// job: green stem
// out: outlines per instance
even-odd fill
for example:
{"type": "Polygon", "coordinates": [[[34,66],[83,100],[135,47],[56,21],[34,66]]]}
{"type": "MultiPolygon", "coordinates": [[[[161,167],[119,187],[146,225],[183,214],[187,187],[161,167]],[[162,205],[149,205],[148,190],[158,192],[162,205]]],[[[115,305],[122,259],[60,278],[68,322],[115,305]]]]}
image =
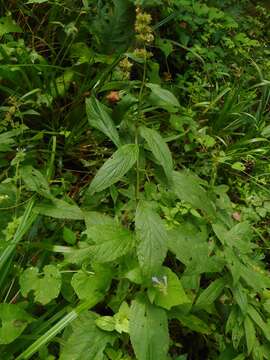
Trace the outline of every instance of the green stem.
{"type": "MultiPolygon", "coordinates": [[[[142,117],[142,107],[143,91],[145,86],[146,78],[146,71],[147,59],[146,50],[144,46],[145,55],[144,59],[143,76],[139,94],[138,110],[138,114],[136,118],[135,129],[135,143],[138,147],[139,139],[139,124],[140,120],[142,117]]],[[[138,158],[136,162],[136,181],[135,194],[136,204],[137,204],[139,200],[140,184],[140,168],[139,155],[138,158]]]]}

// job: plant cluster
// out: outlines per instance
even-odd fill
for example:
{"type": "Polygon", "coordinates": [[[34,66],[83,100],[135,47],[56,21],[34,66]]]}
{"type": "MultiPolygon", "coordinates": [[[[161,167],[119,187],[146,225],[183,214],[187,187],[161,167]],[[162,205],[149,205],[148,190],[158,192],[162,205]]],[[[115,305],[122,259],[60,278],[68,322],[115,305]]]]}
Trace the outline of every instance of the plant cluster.
{"type": "Polygon", "coordinates": [[[163,0],[14,0],[1,2],[0,33],[0,315],[0,340],[1,360],[24,359],[59,360],[245,360],[268,360],[270,356],[270,302],[269,239],[270,208],[269,185],[270,126],[269,111],[270,87],[269,35],[270,15],[268,3],[245,0],[163,0]]]}

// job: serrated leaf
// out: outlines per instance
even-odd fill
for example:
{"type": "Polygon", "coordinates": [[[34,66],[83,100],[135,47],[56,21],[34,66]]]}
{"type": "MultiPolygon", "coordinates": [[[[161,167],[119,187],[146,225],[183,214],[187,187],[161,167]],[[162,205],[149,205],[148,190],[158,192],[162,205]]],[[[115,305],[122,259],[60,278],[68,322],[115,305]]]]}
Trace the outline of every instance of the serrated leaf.
{"type": "Polygon", "coordinates": [[[0,330],[0,344],[8,344],[14,341],[18,337],[19,337],[24,330],[27,326],[29,324],[34,320],[28,313],[17,305],[13,304],[2,303],[0,306],[0,323],[1,321],[0,330]]]}
{"type": "Polygon", "coordinates": [[[168,321],[167,320],[166,312],[162,309],[150,304],[148,301],[142,298],[138,298],[132,302],[130,314],[130,335],[131,343],[135,353],[137,360],[162,360],[166,359],[169,346],[168,321]]]}
{"type": "Polygon", "coordinates": [[[122,178],[132,167],[136,161],[138,157],[139,150],[137,145],[133,144],[128,144],[120,147],[103,165],[98,171],[96,175],[90,185],[89,190],[90,194],[94,194],[95,192],[99,192],[107,188],[122,179],[122,178]]]}
{"type": "Polygon", "coordinates": [[[28,189],[32,191],[36,192],[46,198],[50,199],[54,198],[53,197],[50,191],[49,185],[47,180],[41,172],[34,168],[30,165],[26,166],[24,166],[20,168],[22,178],[28,189]]]}
{"type": "Polygon", "coordinates": [[[98,302],[103,298],[106,291],[109,287],[111,282],[112,276],[110,269],[99,265],[94,267],[94,273],[87,273],[81,270],[72,277],[71,284],[80,300],[84,300],[93,298],[98,302]]]}
{"type": "Polygon", "coordinates": [[[153,277],[152,279],[154,287],[155,292],[154,293],[154,303],[159,306],[169,310],[174,306],[180,305],[185,303],[189,303],[190,301],[185,292],[182,285],[180,280],[176,274],[172,270],[167,267],[163,267],[159,277],[153,277]],[[159,282],[159,278],[162,280],[159,282]]]}
{"type": "Polygon", "coordinates": [[[152,93],[166,106],[180,107],[180,105],[177,99],[173,93],[165,89],[161,88],[161,86],[157,84],[149,83],[147,83],[146,86],[151,89],[152,93]]]}
{"type": "Polygon", "coordinates": [[[208,195],[204,188],[200,184],[200,179],[193,174],[189,171],[180,171],[178,172],[173,172],[173,189],[177,197],[181,200],[191,204],[194,208],[202,210],[205,213],[211,218],[215,218],[216,216],[215,208],[208,195]]]}
{"type": "Polygon", "coordinates": [[[10,17],[8,16],[6,17],[1,17],[0,20],[0,36],[2,36],[9,33],[18,32],[22,32],[22,30],[19,25],[15,24],[17,23],[10,17]]]}
{"type": "Polygon", "coordinates": [[[91,98],[86,99],[86,111],[89,124],[103,133],[109,138],[111,139],[114,144],[119,148],[121,144],[117,130],[111,118],[107,112],[105,106],[101,103],[95,98],[91,96],[91,98]]]}
{"type": "Polygon", "coordinates": [[[114,315],[115,325],[115,330],[119,333],[121,334],[122,332],[129,333],[129,323],[130,313],[130,309],[127,303],[125,302],[123,302],[120,307],[118,312],[114,315]]]}
{"type": "Polygon", "coordinates": [[[101,330],[96,326],[95,322],[98,318],[98,316],[92,312],[86,311],[79,316],[71,325],[71,333],[68,337],[61,349],[60,356],[59,360],[104,360],[105,356],[104,351],[107,345],[108,344],[112,344],[114,340],[114,336],[108,332],[105,332],[101,330]]]}
{"type": "Polygon", "coordinates": [[[137,252],[139,263],[141,267],[143,273],[147,276],[153,276],[158,273],[163,262],[166,256],[167,250],[167,242],[168,238],[166,230],[159,215],[154,211],[148,203],[144,201],[140,201],[137,208],[135,220],[136,232],[139,242],[137,248],[137,252]]]}
{"type": "Polygon", "coordinates": [[[92,260],[101,263],[113,261],[122,256],[126,255],[135,245],[134,236],[129,230],[117,224],[99,224],[101,225],[96,225],[87,230],[88,236],[92,239],[95,244],[90,247],[91,252],[92,256],[92,260]]]}
{"type": "Polygon", "coordinates": [[[196,302],[196,307],[201,308],[207,307],[214,303],[214,302],[221,294],[224,288],[225,284],[224,280],[222,279],[218,279],[214,281],[205,289],[202,292],[199,296],[196,302]]]}
{"type": "Polygon", "coordinates": [[[248,355],[250,355],[253,349],[256,339],[256,331],[252,320],[251,320],[249,316],[246,316],[245,321],[244,319],[244,324],[246,340],[248,352],[248,355]]]}
{"type": "Polygon", "coordinates": [[[61,219],[82,220],[84,219],[84,215],[81,209],[75,204],[70,204],[67,202],[61,199],[54,199],[50,202],[42,202],[35,206],[34,211],[40,214],[55,218],[61,219]]]}
{"type": "Polygon", "coordinates": [[[156,130],[150,129],[144,126],[143,125],[140,129],[141,136],[145,139],[151,151],[156,159],[160,164],[163,168],[165,173],[169,180],[172,176],[173,166],[173,162],[172,158],[171,153],[168,146],[162,137],[156,130]]]}
{"type": "Polygon", "coordinates": [[[52,300],[58,297],[61,287],[61,275],[57,267],[53,265],[46,265],[43,269],[43,273],[39,274],[38,268],[31,267],[25,270],[20,277],[19,283],[20,281],[21,292],[24,297],[26,297],[30,291],[34,291],[35,301],[40,303],[44,305],[48,303],[52,300]]]}

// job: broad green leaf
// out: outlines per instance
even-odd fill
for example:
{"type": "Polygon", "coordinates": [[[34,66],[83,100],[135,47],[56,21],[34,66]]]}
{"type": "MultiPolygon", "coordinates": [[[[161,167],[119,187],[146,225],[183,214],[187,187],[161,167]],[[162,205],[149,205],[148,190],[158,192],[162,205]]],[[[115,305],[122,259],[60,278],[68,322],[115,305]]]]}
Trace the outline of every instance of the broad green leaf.
{"type": "Polygon", "coordinates": [[[245,321],[244,319],[244,324],[246,340],[248,352],[248,355],[250,355],[253,349],[256,339],[256,331],[252,320],[251,320],[249,316],[246,316],[245,321]]]}
{"type": "Polygon", "coordinates": [[[178,312],[179,313],[174,314],[174,316],[173,317],[179,320],[183,326],[184,326],[192,330],[193,331],[203,334],[209,335],[211,333],[211,329],[210,328],[205,322],[196,316],[192,314],[188,314],[186,315],[178,312]]]}
{"type": "Polygon", "coordinates": [[[92,239],[95,244],[90,247],[92,256],[91,255],[92,260],[101,263],[113,261],[122,256],[126,255],[135,245],[134,236],[129,230],[117,224],[99,224],[101,225],[96,225],[87,230],[88,236],[92,239]]]}
{"type": "Polygon", "coordinates": [[[154,303],[159,306],[169,310],[174,306],[180,305],[185,303],[189,303],[190,301],[185,292],[183,288],[180,280],[176,274],[172,270],[167,267],[163,267],[159,277],[153,277],[152,280],[154,287],[154,303]]]}
{"type": "Polygon", "coordinates": [[[152,93],[166,106],[180,107],[180,105],[177,99],[172,92],[162,88],[161,87],[160,85],[151,83],[147,83],[146,86],[151,89],[152,93]]]}
{"type": "Polygon", "coordinates": [[[185,171],[173,172],[173,189],[177,197],[181,200],[191,204],[194,208],[202,210],[208,216],[215,219],[216,215],[215,208],[207,193],[204,188],[200,184],[200,179],[193,174],[189,171],[183,170],[185,171]]]}
{"type": "Polygon", "coordinates": [[[14,341],[18,337],[19,337],[24,330],[27,326],[29,324],[34,320],[28,313],[17,305],[13,304],[2,303],[0,306],[0,323],[1,321],[0,330],[0,344],[8,344],[14,341]]]}
{"type": "Polygon", "coordinates": [[[139,263],[142,269],[142,272],[147,276],[154,276],[158,273],[163,262],[166,256],[167,250],[167,240],[168,238],[166,230],[159,215],[154,211],[148,203],[144,201],[140,201],[137,208],[135,220],[136,232],[139,242],[137,248],[137,252],[139,263]]]}
{"type": "Polygon", "coordinates": [[[111,333],[102,331],[96,326],[95,322],[98,318],[97,315],[88,311],[84,311],[71,325],[71,333],[66,340],[63,345],[61,349],[60,356],[59,360],[104,360],[105,358],[104,351],[107,345],[108,344],[112,344],[114,340],[114,337],[111,333]]]}
{"type": "Polygon", "coordinates": [[[26,166],[24,166],[20,168],[22,178],[28,189],[37,193],[45,197],[45,198],[52,199],[53,197],[50,191],[49,185],[47,180],[41,172],[34,168],[30,165],[26,166]]]}
{"type": "Polygon", "coordinates": [[[108,289],[110,285],[112,277],[111,270],[100,265],[94,267],[94,273],[88,273],[81,270],[72,277],[71,284],[80,300],[84,300],[91,299],[91,298],[96,299],[96,303],[103,299],[105,293],[108,289]]]}
{"type": "Polygon", "coordinates": [[[18,33],[22,32],[22,30],[19,25],[15,24],[17,23],[10,17],[9,16],[5,17],[1,17],[0,20],[0,36],[2,36],[9,33],[18,32],[18,33]]]}
{"type": "Polygon", "coordinates": [[[257,290],[265,289],[270,287],[270,279],[268,275],[263,272],[260,268],[252,267],[251,267],[247,265],[240,264],[239,269],[239,274],[244,281],[251,287],[257,290]]]}
{"type": "Polygon", "coordinates": [[[63,229],[63,239],[64,239],[66,243],[73,245],[76,243],[76,233],[72,231],[72,230],[65,226],[63,229]]]}
{"type": "Polygon", "coordinates": [[[141,136],[145,139],[151,151],[156,159],[160,164],[163,168],[165,173],[169,180],[172,176],[173,166],[173,162],[172,158],[171,153],[168,146],[162,137],[156,130],[150,129],[144,126],[143,125],[140,129],[141,136]]]}
{"type": "Polygon", "coordinates": [[[136,161],[138,157],[139,150],[137,145],[133,144],[128,144],[122,146],[114,153],[110,159],[108,159],[98,171],[91,183],[89,189],[90,194],[94,194],[95,192],[99,192],[107,188],[122,179],[122,178],[132,167],[136,161]]]}
{"type": "Polygon", "coordinates": [[[86,111],[89,124],[93,127],[104,133],[108,137],[111,139],[114,144],[118,147],[121,145],[118,133],[116,128],[104,105],[95,98],[91,96],[91,98],[86,99],[86,111]]]}
{"type": "Polygon", "coordinates": [[[84,219],[84,215],[80,208],[76,205],[74,204],[70,204],[65,201],[61,199],[53,199],[53,201],[49,202],[40,202],[38,206],[37,204],[34,209],[37,213],[51,217],[61,219],[82,220],[84,219]]]}
{"type": "Polygon", "coordinates": [[[131,343],[135,353],[137,360],[162,360],[166,359],[169,346],[168,321],[165,310],[162,309],[150,304],[148,301],[143,298],[138,298],[132,302],[130,314],[130,335],[131,343]]]}
{"type": "Polygon", "coordinates": [[[34,291],[35,301],[40,303],[44,305],[48,303],[52,300],[58,297],[61,287],[61,275],[57,267],[53,265],[46,265],[43,269],[43,273],[40,274],[37,268],[32,267],[25,270],[20,277],[19,283],[20,281],[21,292],[24,297],[26,297],[30,291],[34,291]]]}
{"type": "Polygon", "coordinates": [[[196,302],[196,307],[201,308],[207,307],[213,304],[216,299],[220,296],[224,288],[225,284],[224,280],[222,279],[218,279],[214,281],[205,289],[202,292],[199,296],[196,302]]]}

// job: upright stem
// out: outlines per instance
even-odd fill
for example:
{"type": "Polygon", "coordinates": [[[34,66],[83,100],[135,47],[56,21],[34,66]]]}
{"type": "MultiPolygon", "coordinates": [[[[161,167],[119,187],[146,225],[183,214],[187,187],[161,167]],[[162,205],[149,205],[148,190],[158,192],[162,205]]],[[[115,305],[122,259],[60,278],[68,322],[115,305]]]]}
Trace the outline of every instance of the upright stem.
{"type": "MultiPolygon", "coordinates": [[[[143,76],[140,89],[139,96],[138,110],[138,114],[136,118],[135,129],[135,144],[138,145],[139,133],[139,124],[140,120],[142,117],[142,98],[146,80],[146,61],[147,59],[146,50],[144,46],[144,59],[143,76]]],[[[136,204],[137,204],[139,200],[140,184],[140,170],[139,155],[138,158],[136,162],[136,185],[135,192],[136,204]]]]}

